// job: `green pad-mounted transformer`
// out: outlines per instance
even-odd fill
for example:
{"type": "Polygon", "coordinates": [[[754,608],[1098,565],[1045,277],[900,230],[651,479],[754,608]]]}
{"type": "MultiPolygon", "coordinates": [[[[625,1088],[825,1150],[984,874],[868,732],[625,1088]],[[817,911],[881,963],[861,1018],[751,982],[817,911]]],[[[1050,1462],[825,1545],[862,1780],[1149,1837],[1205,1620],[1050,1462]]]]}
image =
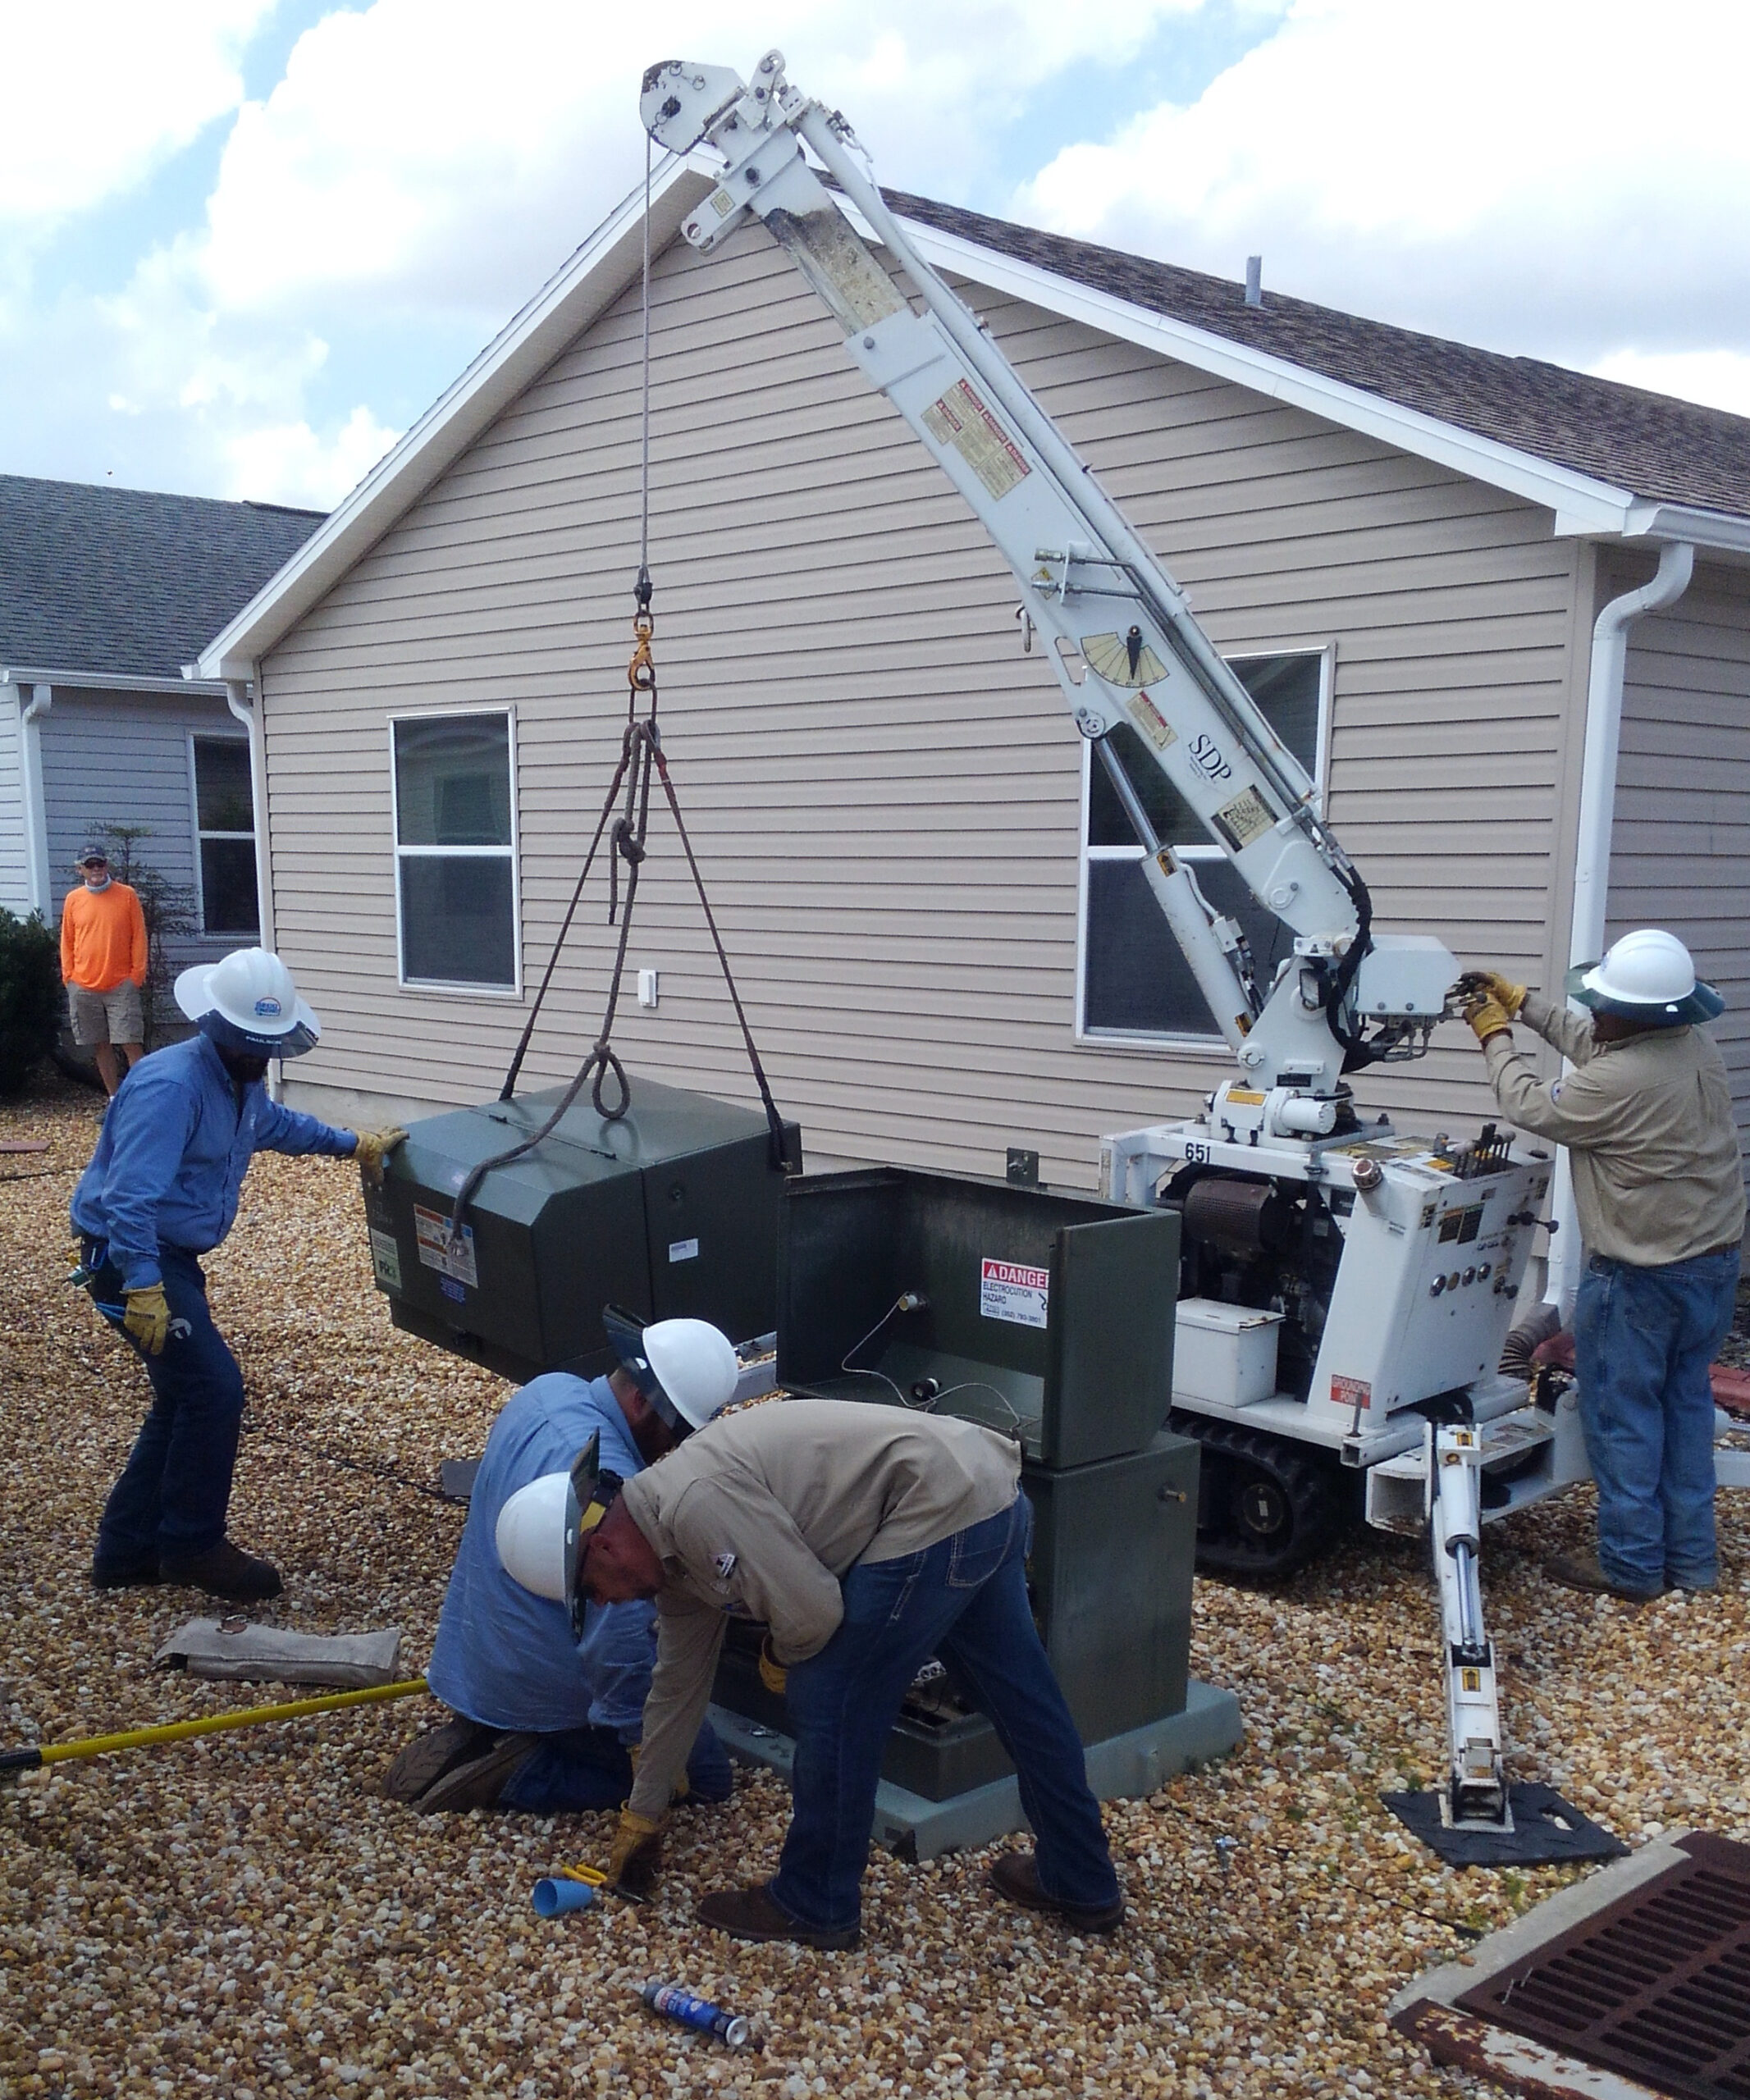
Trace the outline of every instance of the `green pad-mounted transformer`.
{"type": "MultiPolygon", "coordinates": [[[[536,1150],[487,1176],[470,1200],[459,1239],[449,1229],[459,1190],[473,1168],[537,1130],[554,1112],[558,1089],[421,1120],[388,1159],[383,1185],[364,1187],[373,1268],[396,1326],[519,1381],[553,1369],[596,1376],[615,1361],[601,1324],[603,1304],[613,1302],[647,1320],[688,1315],[711,1320],[738,1342],[771,1332],[775,1323],[777,1236],[783,1178],[764,1115],[698,1093],[637,1079],[628,1115],[610,1122],[581,1098],[536,1150]]],[[[800,1134],[788,1125],[793,1157],[800,1157],[800,1134]]]]}

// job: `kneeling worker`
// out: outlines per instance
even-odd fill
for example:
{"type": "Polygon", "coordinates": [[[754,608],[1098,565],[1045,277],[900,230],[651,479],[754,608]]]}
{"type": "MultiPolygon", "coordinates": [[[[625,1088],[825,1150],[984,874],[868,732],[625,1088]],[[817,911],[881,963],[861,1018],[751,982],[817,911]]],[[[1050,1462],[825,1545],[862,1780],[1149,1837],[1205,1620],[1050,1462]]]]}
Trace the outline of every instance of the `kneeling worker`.
{"type": "Polygon", "coordinates": [[[1037,1836],[1036,1853],[1008,1852],[991,1869],[992,1885],[1014,1901],[1058,1915],[1084,1932],[1114,1930],[1124,1910],[1076,1727],[1044,1654],[1028,1605],[1024,1574],[1032,1511],[1018,1489],[1020,1449],[983,1426],[874,1404],[801,1398],[764,1404],[708,1424],[660,1464],[628,1481],[592,1464],[573,1473],[573,1502],[555,1515],[551,1483],[537,1481],[522,1495],[548,1497],[541,1551],[507,1504],[498,1536],[506,1567],[522,1582],[548,1597],[657,1600],[658,1659],[644,1719],[644,1751],[610,1863],[611,1876],[635,1893],[654,1883],[670,1793],[706,1707],[729,1612],[770,1625],[762,1673],[775,1688],[788,1665],[788,1705],[796,1734],[793,1816],[776,1876],[765,1885],[711,1894],[698,1906],[701,1920],[740,1938],[840,1949],[855,1945],[882,1753],[907,1690],[925,1660],[936,1655],[992,1720],[1017,1770],[1022,1805],[1037,1836]]]}
{"type": "MultiPolygon", "coordinates": [[[[589,1382],[559,1372],[537,1377],[511,1398],[494,1422],[477,1477],[427,1676],[432,1691],[456,1717],[409,1743],[387,1769],[382,1792],[425,1813],[488,1807],[546,1815],[619,1806],[631,1788],[656,1648],[654,1607],[641,1601],[587,1605],[532,1593],[507,1574],[495,1543],[501,1511],[519,1491],[546,1479],[563,1509],[572,1462],[593,1439],[602,1463],[627,1479],[673,1448],[677,1433],[706,1419],[733,1394],[738,1372],[733,1349],[717,1330],[698,1320],[671,1320],[644,1329],[641,1359],[647,1391],[623,1367],[589,1382]]],[[[702,1802],[729,1799],[733,1775],[727,1754],[707,1723],[692,1744],[681,1789],[702,1802]]],[[[519,1503],[520,1518],[548,1543],[554,1536],[539,1494],[519,1503]]]]}

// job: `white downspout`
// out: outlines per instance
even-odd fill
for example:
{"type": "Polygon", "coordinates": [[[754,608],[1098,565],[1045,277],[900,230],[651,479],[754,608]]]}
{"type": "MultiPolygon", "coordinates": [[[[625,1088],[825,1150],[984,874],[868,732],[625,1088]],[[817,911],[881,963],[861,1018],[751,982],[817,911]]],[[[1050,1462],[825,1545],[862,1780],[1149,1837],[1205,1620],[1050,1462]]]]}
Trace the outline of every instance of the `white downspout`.
{"type": "MultiPolygon", "coordinates": [[[[1657,571],[1649,583],[1611,600],[1597,616],[1592,643],[1569,954],[1570,965],[1595,961],[1603,953],[1629,628],[1644,614],[1668,608],[1682,596],[1693,578],[1694,545],[1672,541],[1661,547],[1657,571]]],[[[1569,1322],[1580,1276],[1581,1255],[1567,1150],[1559,1149],[1552,1215],[1558,1224],[1550,1250],[1549,1297],[1569,1322]]]]}
{"type": "Polygon", "coordinates": [[[53,710],[53,687],[39,682],[30,687],[30,699],[24,700],[25,687],[21,685],[21,786],[25,848],[27,885],[31,906],[52,925],[55,924],[54,902],[48,858],[45,792],[43,785],[39,719],[53,710]]]}
{"type": "MultiPolygon", "coordinates": [[[[269,950],[276,949],[271,855],[269,846],[264,741],[257,705],[249,700],[249,681],[226,679],[226,693],[228,709],[248,731],[259,924],[258,944],[269,950]]],[[[268,1091],[276,1101],[281,1098],[283,1084],[283,1061],[274,1060],[269,1067],[268,1091]]],[[[255,687],[258,705],[260,691],[258,667],[255,687]]]]}

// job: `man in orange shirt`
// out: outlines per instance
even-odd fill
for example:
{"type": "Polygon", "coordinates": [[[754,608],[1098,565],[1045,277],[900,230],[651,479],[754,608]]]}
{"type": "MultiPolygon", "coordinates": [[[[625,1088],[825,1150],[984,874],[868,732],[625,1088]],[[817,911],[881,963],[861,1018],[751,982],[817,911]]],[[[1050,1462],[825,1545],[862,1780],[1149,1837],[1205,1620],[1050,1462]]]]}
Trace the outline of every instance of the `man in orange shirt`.
{"type": "Polygon", "coordinates": [[[61,929],[61,961],[75,1043],[92,1048],[107,1093],[114,1096],[124,1074],[144,1053],[141,993],[148,970],[148,941],[143,912],[136,891],[112,877],[104,851],[92,845],[80,856],[79,866],[85,881],[65,898],[61,929]],[[117,1046],[126,1063],[117,1065],[117,1046]]]}

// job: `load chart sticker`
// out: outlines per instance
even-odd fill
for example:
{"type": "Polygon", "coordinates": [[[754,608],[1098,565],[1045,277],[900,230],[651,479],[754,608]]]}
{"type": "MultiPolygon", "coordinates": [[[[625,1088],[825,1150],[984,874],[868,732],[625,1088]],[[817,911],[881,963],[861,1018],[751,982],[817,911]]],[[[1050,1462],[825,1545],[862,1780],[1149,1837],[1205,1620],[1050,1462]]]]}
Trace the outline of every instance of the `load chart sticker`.
{"type": "Polygon", "coordinates": [[[473,1288],[479,1287],[473,1228],[464,1224],[459,1241],[451,1240],[449,1218],[425,1207],[415,1205],[414,1212],[419,1262],[473,1288]]]}
{"type": "Polygon", "coordinates": [[[1048,1326],[1049,1270],[985,1257],[981,1262],[980,1310],[984,1317],[1043,1329],[1048,1326]]]}
{"type": "Polygon", "coordinates": [[[967,381],[962,379],[922,413],[921,421],[935,443],[956,450],[994,499],[1005,495],[1030,472],[1030,466],[1017,444],[967,381]]]}

